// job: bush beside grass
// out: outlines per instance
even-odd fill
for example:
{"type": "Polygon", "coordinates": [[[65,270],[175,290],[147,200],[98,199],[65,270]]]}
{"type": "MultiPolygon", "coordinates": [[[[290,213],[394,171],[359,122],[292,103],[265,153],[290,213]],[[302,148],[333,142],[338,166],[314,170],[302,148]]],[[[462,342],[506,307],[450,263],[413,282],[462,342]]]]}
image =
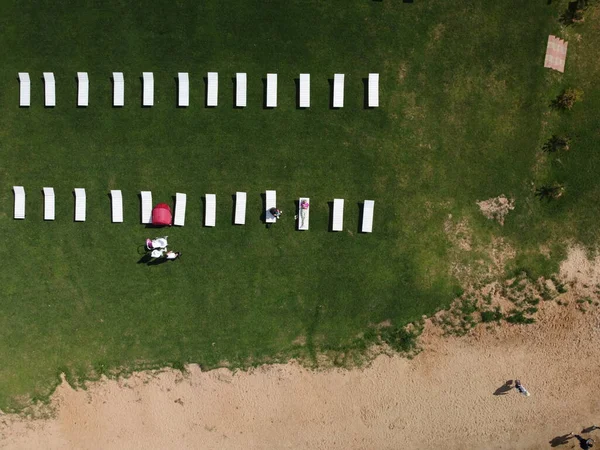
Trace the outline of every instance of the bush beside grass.
{"type": "Polygon", "coordinates": [[[483,323],[498,322],[503,318],[503,314],[501,312],[499,307],[497,307],[493,309],[495,310],[487,310],[481,311],[481,320],[483,323]]]}
{"type": "MultiPolygon", "coordinates": [[[[525,314],[529,313],[528,311],[513,309],[506,315],[505,320],[510,323],[515,324],[530,324],[535,322],[535,319],[530,317],[526,317],[525,314]]],[[[536,310],[538,308],[533,308],[536,310]]]]}

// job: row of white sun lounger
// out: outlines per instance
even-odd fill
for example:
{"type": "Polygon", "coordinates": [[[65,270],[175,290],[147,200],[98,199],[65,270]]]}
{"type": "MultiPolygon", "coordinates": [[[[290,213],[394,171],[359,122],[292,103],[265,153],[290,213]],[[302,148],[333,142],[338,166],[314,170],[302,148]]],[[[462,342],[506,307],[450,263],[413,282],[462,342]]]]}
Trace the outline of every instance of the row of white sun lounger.
{"type": "MultiPolygon", "coordinates": [[[[187,196],[183,193],[176,193],[173,226],[184,226],[187,201],[187,196]]],[[[84,188],[74,188],[75,200],[75,221],[82,222],[86,220],[86,193],[84,188]]],[[[141,191],[141,224],[148,224],[152,223],[152,213],[153,205],[151,191],[141,191]]],[[[236,192],[234,224],[239,225],[245,225],[247,196],[245,192],[236,192]]],[[[205,226],[213,228],[216,224],[216,194],[205,194],[205,226]]],[[[15,199],[14,208],[14,219],[25,219],[25,191],[23,186],[13,186],[15,199]]],[[[50,187],[44,187],[44,220],[55,220],[55,198],[54,189],[50,187]]],[[[112,222],[118,223],[123,222],[123,207],[122,194],[120,190],[111,190],[112,208],[112,222]]],[[[343,231],[343,221],[344,199],[334,199],[333,204],[332,231],[343,231]]],[[[361,227],[362,232],[372,232],[374,205],[374,200],[365,200],[363,208],[363,215],[361,227]]],[[[275,190],[266,190],[265,195],[265,223],[274,223],[277,219],[270,211],[277,206],[275,190]]],[[[309,209],[302,210],[303,202],[310,203],[310,199],[302,196],[299,200],[298,213],[298,230],[309,230],[309,209]]]]}
{"type": "MultiPolygon", "coordinates": [[[[218,72],[207,72],[207,91],[206,104],[209,108],[218,106],[218,72]]],[[[152,72],[142,72],[143,87],[142,104],[146,108],[154,105],[154,78],[152,72]]],[[[78,98],[77,105],[81,107],[89,106],[89,80],[87,72],[77,72],[78,86],[78,98]]],[[[178,75],[178,107],[189,107],[189,74],[181,71],[178,75]]],[[[379,73],[370,73],[368,77],[368,108],[379,107],[379,73]]],[[[124,107],[124,77],[122,72],[113,72],[113,106],[124,107]]],[[[299,108],[310,108],[310,74],[300,74],[299,81],[299,108]]],[[[247,87],[247,73],[236,73],[236,107],[246,107],[247,87]]],[[[277,108],[277,74],[269,73],[267,77],[266,98],[266,108],[277,108]]],[[[45,94],[45,107],[56,107],[55,84],[54,74],[50,72],[44,72],[45,94]]],[[[344,107],[344,74],[335,74],[333,85],[333,108],[340,108],[344,107]]],[[[20,88],[20,107],[29,107],[31,86],[30,78],[28,72],[19,72],[20,88]]]]}
{"type": "MultiPolygon", "coordinates": [[[[50,221],[55,220],[55,195],[53,187],[43,187],[44,201],[44,220],[50,221]]],[[[75,216],[74,221],[86,221],[86,193],[84,188],[74,188],[75,202],[75,216]]],[[[15,198],[14,209],[14,219],[25,219],[25,191],[23,186],[14,186],[13,189],[15,198]]],[[[113,203],[113,222],[123,222],[122,207],[122,200],[121,191],[111,191],[113,203]]]]}

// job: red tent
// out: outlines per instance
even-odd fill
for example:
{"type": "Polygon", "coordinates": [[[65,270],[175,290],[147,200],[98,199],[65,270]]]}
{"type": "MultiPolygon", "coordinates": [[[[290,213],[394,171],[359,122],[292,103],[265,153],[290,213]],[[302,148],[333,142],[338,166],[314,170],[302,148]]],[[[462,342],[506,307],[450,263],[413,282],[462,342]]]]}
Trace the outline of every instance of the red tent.
{"type": "Polygon", "coordinates": [[[152,224],[160,226],[170,226],[172,223],[172,216],[171,209],[169,205],[164,203],[162,203],[155,206],[152,213],[152,224]]]}

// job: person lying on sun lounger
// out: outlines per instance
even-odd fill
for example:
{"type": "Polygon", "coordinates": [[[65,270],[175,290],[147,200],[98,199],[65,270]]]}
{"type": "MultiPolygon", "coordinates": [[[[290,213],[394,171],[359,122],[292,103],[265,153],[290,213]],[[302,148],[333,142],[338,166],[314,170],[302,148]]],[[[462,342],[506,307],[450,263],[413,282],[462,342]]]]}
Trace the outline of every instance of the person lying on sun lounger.
{"type": "Polygon", "coordinates": [[[301,204],[301,226],[304,226],[305,221],[307,217],[309,208],[309,203],[305,200],[303,200],[301,204]]]}

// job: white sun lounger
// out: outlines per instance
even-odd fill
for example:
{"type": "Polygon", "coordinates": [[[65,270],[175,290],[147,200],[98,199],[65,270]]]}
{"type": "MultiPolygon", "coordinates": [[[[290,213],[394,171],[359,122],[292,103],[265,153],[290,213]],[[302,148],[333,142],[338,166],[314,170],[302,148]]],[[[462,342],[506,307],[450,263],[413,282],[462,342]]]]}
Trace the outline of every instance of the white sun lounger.
{"type": "Polygon", "coordinates": [[[25,219],[25,191],[23,186],[13,186],[14,196],[14,219],[25,219]]]}
{"type": "Polygon", "coordinates": [[[55,195],[53,187],[43,187],[44,201],[44,220],[50,221],[55,220],[55,195]]]}
{"type": "Polygon", "coordinates": [[[374,200],[365,200],[363,208],[363,215],[361,231],[364,233],[371,233],[372,231],[373,220],[374,206],[374,200]]]}
{"type": "Polygon", "coordinates": [[[207,77],[207,94],[206,105],[209,107],[216,107],[218,103],[218,72],[208,72],[207,77]]]}
{"type": "Polygon", "coordinates": [[[178,107],[189,107],[189,74],[186,72],[178,72],[178,107]]]}
{"type": "Polygon", "coordinates": [[[20,85],[20,107],[30,107],[30,78],[27,72],[18,73],[20,85]]]}
{"type": "Polygon", "coordinates": [[[370,108],[379,107],[379,73],[369,73],[368,80],[368,107],[370,108]]]}
{"type": "Polygon", "coordinates": [[[124,106],[124,78],[122,72],[113,72],[114,87],[113,92],[113,106],[120,106],[120,107],[124,106]]]}
{"type": "Polygon", "coordinates": [[[310,74],[300,74],[299,83],[299,108],[310,108],[310,74]]]}
{"type": "Polygon", "coordinates": [[[122,194],[121,190],[111,190],[112,208],[112,223],[123,223],[123,211],[122,194]]]}
{"type": "Polygon", "coordinates": [[[305,201],[310,204],[310,199],[305,197],[300,197],[299,201],[298,210],[298,230],[309,230],[309,212],[310,208],[303,210],[302,207],[302,203],[305,201]]]}
{"type": "Polygon", "coordinates": [[[247,73],[236,73],[236,107],[246,107],[247,103],[247,73]]]}
{"type": "Polygon", "coordinates": [[[152,72],[142,72],[143,84],[143,98],[142,105],[145,107],[154,106],[154,80],[152,72]]]}
{"type": "Polygon", "coordinates": [[[140,196],[141,194],[141,224],[150,224],[152,221],[152,193],[149,191],[141,191],[140,196]]]}
{"type": "Polygon", "coordinates": [[[214,227],[216,222],[216,194],[206,194],[205,199],[205,221],[204,225],[207,227],[214,227]]]}
{"type": "Polygon", "coordinates": [[[344,105],[344,82],[345,74],[334,74],[333,98],[333,108],[342,108],[344,105]]]}
{"type": "Polygon", "coordinates": [[[236,202],[235,209],[234,224],[239,225],[244,225],[246,216],[246,206],[247,196],[245,192],[236,192],[236,202]]]}
{"type": "Polygon", "coordinates": [[[267,190],[265,193],[265,206],[266,204],[265,221],[267,223],[275,223],[276,219],[270,211],[271,208],[276,208],[276,190],[267,190]]]}
{"type": "Polygon", "coordinates": [[[266,108],[273,108],[277,107],[277,74],[267,74],[266,103],[266,108]]]}
{"type": "Polygon", "coordinates": [[[332,231],[343,231],[343,217],[344,199],[334,199],[333,210],[332,227],[332,231]]]}
{"type": "Polygon", "coordinates": [[[75,221],[82,222],[86,220],[86,194],[85,189],[81,188],[74,188],[75,196],[75,221]]]}
{"type": "Polygon", "coordinates": [[[186,207],[187,199],[186,194],[182,193],[176,193],[175,207],[175,211],[173,225],[178,226],[184,226],[185,222],[186,207]]]}
{"type": "Polygon", "coordinates": [[[89,81],[87,72],[77,72],[78,84],[78,97],[77,106],[82,107],[88,107],[89,87],[89,81]]]}
{"type": "Polygon", "coordinates": [[[45,85],[45,107],[52,107],[56,106],[55,85],[55,80],[53,72],[43,72],[44,81],[45,85]]]}

